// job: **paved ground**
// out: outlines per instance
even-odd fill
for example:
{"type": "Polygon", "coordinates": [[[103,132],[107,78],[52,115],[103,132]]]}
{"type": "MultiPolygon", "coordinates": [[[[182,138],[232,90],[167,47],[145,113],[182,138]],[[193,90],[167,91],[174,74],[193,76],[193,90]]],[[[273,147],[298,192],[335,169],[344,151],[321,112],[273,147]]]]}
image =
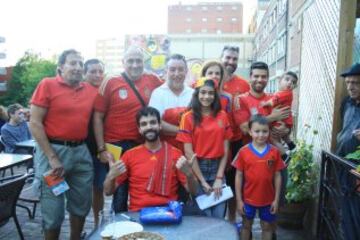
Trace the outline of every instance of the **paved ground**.
{"type": "MultiPolygon", "coordinates": [[[[25,239],[31,240],[35,240],[42,239],[43,235],[41,229],[41,219],[40,206],[38,206],[36,213],[35,219],[29,219],[26,210],[21,208],[17,208],[17,214],[20,224],[22,228],[25,239]]],[[[291,231],[280,228],[278,228],[277,236],[278,236],[277,240],[300,240],[309,239],[303,231],[291,231]]],[[[17,233],[14,221],[11,219],[8,223],[0,228],[0,239],[8,240],[15,240],[19,239],[18,233],[17,233]]],[[[69,224],[68,215],[66,215],[63,225],[60,239],[64,240],[69,239],[69,230],[70,232],[69,224]]],[[[87,218],[84,230],[88,233],[90,233],[94,226],[92,213],[90,213],[87,218]]],[[[260,226],[258,222],[256,222],[253,229],[254,239],[261,239],[261,231],[260,226]]],[[[16,167],[14,172],[24,172],[26,168],[22,167],[18,168],[16,167]]],[[[111,203],[111,198],[106,198],[106,208],[109,208],[111,203]]],[[[24,205],[31,206],[30,204],[26,204],[24,205]]],[[[25,187],[29,187],[28,183],[25,187]]]]}

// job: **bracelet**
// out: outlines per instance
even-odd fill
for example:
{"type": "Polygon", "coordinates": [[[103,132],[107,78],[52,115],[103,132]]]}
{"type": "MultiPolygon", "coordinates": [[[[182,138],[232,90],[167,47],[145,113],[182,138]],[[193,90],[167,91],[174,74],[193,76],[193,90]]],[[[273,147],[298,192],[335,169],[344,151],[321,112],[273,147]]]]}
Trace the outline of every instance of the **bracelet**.
{"type": "Polygon", "coordinates": [[[216,176],[216,179],[218,179],[222,180],[224,178],[220,176],[216,176]]]}
{"type": "Polygon", "coordinates": [[[103,151],[107,151],[106,150],[105,146],[101,146],[103,147],[98,148],[97,152],[100,153],[105,152],[103,151]]]}

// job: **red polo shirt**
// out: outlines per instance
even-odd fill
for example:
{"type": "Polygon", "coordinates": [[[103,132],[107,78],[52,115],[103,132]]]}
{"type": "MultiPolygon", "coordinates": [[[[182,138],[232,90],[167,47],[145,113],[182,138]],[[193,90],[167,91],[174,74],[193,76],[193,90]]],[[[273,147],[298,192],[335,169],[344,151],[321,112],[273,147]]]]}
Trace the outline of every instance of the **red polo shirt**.
{"type": "Polygon", "coordinates": [[[171,147],[173,164],[172,166],[171,185],[170,195],[167,197],[148,192],[146,189],[150,177],[158,159],[162,156],[165,156],[163,152],[165,148],[163,147],[156,152],[152,152],[143,145],[140,145],[125,152],[121,159],[125,164],[127,169],[126,173],[118,177],[116,181],[119,184],[128,179],[129,181],[129,191],[130,199],[129,210],[133,211],[137,211],[145,207],[163,205],[168,203],[169,201],[178,199],[178,184],[181,183],[184,187],[186,183],[186,177],[182,172],[177,169],[175,165],[177,161],[182,154],[180,150],[176,149],[175,147],[171,147]]]}
{"type": "Polygon", "coordinates": [[[193,119],[193,114],[191,110],[183,114],[180,125],[180,129],[176,139],[184,143],[192,143],[194,152],[196,153],[198,158],[218,159],[224,155],[224,140],[230,140],[232,136],[232,132],[230,124],[228,118],[227,113],[221,110],[215,118],[211,115],[203,116],[200,125],[195,126],[193,119]]]}
{"type": "Polygon", "coordinates": [[[93,99],[90,95],[94,95],[94,89],[87,83],[81,81],[77,87],[71,86],[63,80],[60,76],[55,76],[57,77],[43,79],[38,85],[32,97],[31,104],[47,109],[47,113],[43,121],[46,134],[49,138],[65,140],[83,140],[87,137],[88,131],[88,124],[91,114],[93,106],[93,99]]]}
{"type": "Polygon", "coordinates": [[[268,144],[264,152],[260,153],[250,144],[243,146],[240,150],[232,164],[235,168],[243,173],[243,189],[242,193],[243,201],[248,204],[259,207],[269,205],[273,202],[275,197],[274,178],[276,172],[279,171],[285,167],[285,165],[281,158],[279,150],[272,145],[268,144]]]}
{"type": "MultiPolygon", "coordinates": [[[[232,108],[231,106],[231,111],[233,111],[233,106],[234,98],[239,95],[248,92],[250,89],[249,83],[244,79],[238,76],[234,75],[227,81],[223,83],[223,91],[231,95],[231,102],[232,108]]],[[[230,114],[229,118],[233,131],[233,136],[232,141],[234,141],[242,139],[242,133],[239,127],[235,122],[235,120],[232,114],[230,114]]]]}
{"type": "MultiPolygon", "coordinates": [[[[104,128],[104,140],[107,142],[115,142],[125,140],[139,140],[140,136],[137,128],[136,119],[136,114],[142,107],[141,103],[127,82],[120,76],[112,78],[105,83],[106,85],[101,87],[98,95],[95,101],[94,107],[96,111],[105,113],[104,128]]],[[[162,81],[154,75],[148,74],[143,74],[140,79],[134,81],[134,84],[146,104],[148,104],[151,94],[154,89],[162,84],[162,81]]]]}

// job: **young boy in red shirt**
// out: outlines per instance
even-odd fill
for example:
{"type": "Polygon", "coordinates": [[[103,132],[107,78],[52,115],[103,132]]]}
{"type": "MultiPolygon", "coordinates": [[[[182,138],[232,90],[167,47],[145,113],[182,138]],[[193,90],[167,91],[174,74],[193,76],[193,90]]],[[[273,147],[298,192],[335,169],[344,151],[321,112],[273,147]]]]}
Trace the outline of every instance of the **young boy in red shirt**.
{"type": "MultiPolygon", "coordinates": [[[[273,108],[277,106],[288,107],[291,109],[293,97],[293,89],[297,87],[298,77],[294,72],[288,71],[280,78],[279,83],[279,91],[274,94],[269,100],[265,101],[260,104],[263,107],[269,107],[273,108]]],[[[280,138],[275,138],[277,137],[272,136],[271,141],[282,153],[285,153],[285,150],[281,141],[282,140],[287,144],[290,151],[296,147],[294,143],[291,141],[290,136],[291,130],[293,126],[293,118],[291,114],[288,117],[280,121],[275,122],[273,126],[278,126],[283,123],[290,130],[287,135],[280,138]]],[[[286,155],[282,158],[286,160],[288,156],[286,155]]]]}
{"type": "Polygon", "coordinates": [[[241,148],[234,160],[233,165],[237,170],[235,180],[235,188],[237,203],[237,208],[243,219],[243,226],[241,232],[241,240],[250,240],[251,229],[256,212],[259,211],[259,214],[262,231],[262,240],[272,239],[272,235],[275,231],[275,226],[276,214],[278,210],[281,182],[282,181],[280,171],[285,165],[281,158],[279,150],[268,143],[269,133],[269,125],[267,120],[264,116],[258,115],[254,115],[249,122],[249,133],[252,138],[252,142],[241,148]]]}

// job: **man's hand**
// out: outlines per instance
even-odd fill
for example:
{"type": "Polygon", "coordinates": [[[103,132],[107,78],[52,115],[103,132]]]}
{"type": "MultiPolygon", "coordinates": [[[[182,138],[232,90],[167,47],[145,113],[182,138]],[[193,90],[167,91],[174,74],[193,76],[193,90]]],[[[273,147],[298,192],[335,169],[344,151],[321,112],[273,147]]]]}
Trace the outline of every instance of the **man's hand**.
{"type": "Polygon", "coordinates": [[[276,214],[278,211],[278,201],[276,200],[274,200],[271,205],[270,212],[272,214],[276,214]]]}
{"type": "Polygon", "coordinates": [[[221,198],[220,197],[222,193],[222,179],[216,179],[213,184],[212,188],[215,194],[215,199],[221,198]]]}
{"type": "Polygon", "coordinates": [[[269,114],[270,119],[269,120],[270,122],[282,120],[290,116],[291,112],[291,111],[290,107],[286,106],[281,108],[279,106],[274,108],[273,109],[270,115],[269,114]]]}
{"type": "Polygon", "coordinates": [[[126,166],[122,160],[121,159],[116,161],[113,160],[109,162],[110,167],[109,170],[108,176],[112,179],[114,179],[119,176],[123,174],[127,171],[126,166]]]}
{"type": "Polygon", "coordinates": [[[276,126],[272,127],[271,132],[271,134],[274,139],[281,139],[287,135],[289,134],[290,130],[285,124],[286,123],[284,123],[280,121],[280,125],[278,126],[276,126]]]}
{"type": "Polygon", "coordinates": [[[191,163],[187,160],[185,156],[181,156],[177,161],[176,164],[176,168],[180,170],[182,172],[187,176],[190,176],[192,173],[192,163],[191,163]]]}
{"type": "Polygon", "coordinates": [[[106,151],[102,151],[99,155],[100,161],[103,163],[107,163],[114,162],[115,160],[113,156],[110,152],[106,151]]]}
{"type": "Polygon", "coordinates": [[[245,215],[244,208],[244,202],[242,200],[238,200],[240,201],[237,201],[237,209],[239,213],[241,216],[245,215]]]}
{"type": "Polygon", "coordinates": [[[63,177],[64,175],[64,169],[62,164],[58,158],[57,156],[54,156],[49,159],[49,163],[52,170],[52,172],[51,174],[57,177],[63,177]]]}
{"type": "Polygon", "coordinates": [[[352,132],[353,134],[357,139],[358,140],[360,141],[360,129],[357,129],[352,132]]]}

